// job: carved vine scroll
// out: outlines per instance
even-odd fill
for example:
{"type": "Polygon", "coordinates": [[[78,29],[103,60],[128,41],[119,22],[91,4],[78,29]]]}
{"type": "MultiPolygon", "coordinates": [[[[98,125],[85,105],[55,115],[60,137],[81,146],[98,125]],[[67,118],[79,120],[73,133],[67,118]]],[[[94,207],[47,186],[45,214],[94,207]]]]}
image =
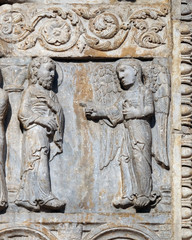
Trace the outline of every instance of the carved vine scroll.
{"type": "Polygon", "coordinates": [[[166,43],[167,39],[167,34],[165,18],[168,14],[168,9],[166,5],[162,5],[159,9],[150,7],[144,8],[140,10],[132,9],[128,7],[126,13],[121,13],[116,6],[109,8],[106,6],[103,7],[82,5],[62,7],[58,6],[51,7],[46,7],[43,9],[37,9],[31,12],[23,9],[17,4],[12,7],[6,6],[7,7],[1,6],[0,11],[1,15],[0,20],[0,39],[9,44],[14,44],[15,47],[21,50],[27,50],[36,46],[37,42],[45,49],[56,52],[64,52],[76,46],[81,53],[85,50],[86,46],[92,49],[102,51],[110,51],[119,48],[126,40],[130,32],[134,32],[135,35],[134,40],[137,45],[142,48],[151,49],[156,48],[166,43]]]}

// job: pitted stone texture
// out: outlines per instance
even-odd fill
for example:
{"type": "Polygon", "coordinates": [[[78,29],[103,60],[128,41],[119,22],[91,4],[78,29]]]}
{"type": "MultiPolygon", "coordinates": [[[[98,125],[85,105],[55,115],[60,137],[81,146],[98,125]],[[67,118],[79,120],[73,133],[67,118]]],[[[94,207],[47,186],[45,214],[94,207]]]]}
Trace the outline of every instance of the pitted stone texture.
{"type": "Polygon", "coordinates": [[[138,57],[143,56],[147,57],[160,56],[164,57],[170,54],[170,46],[171,42],[170,35],[170,9],[168,4],[140,5],[139,4],[131,5],[126,3],[106,5],[108,4],[76,4],[60,5],[24,4],[2,5],[0,8],[1,17],[0,21],[1,25],[0,33],[1,47],[1,53],[7,55],[31,56],[44,55],[54,57],[97,57],[101,58],[110,57],[122,57],[129,56],[138,57]]]}

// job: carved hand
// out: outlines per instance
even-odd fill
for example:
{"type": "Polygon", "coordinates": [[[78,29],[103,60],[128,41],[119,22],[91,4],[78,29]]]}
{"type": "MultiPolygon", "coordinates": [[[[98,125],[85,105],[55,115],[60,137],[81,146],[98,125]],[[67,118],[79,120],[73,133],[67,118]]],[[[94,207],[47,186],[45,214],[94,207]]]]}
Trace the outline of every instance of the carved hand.
{"type": "Polygon", "coordinates": [[[49,98],[43,95],[37,98],[40,100],[40,101],[45,103],[52,109],[53,109],[56,113],[57,109],[55,109],[54,105],[55,105],[53,101],[49,98]]]}
{"type": "Polygon", "coordinates": [[[141,118],[142,116],[142,114],[140,110],[133,107],[131,107],[127,109],[123,109],[123,112],[122,110],[125,119],[137,118],[141,118]]]}
{"type": "Polygon", "coordinates": [[[35,122],[36,123],[42,126],[47,128],[49,132],[50,131],[54,131],[57,130],[57,126],[58,128],[56,121],[57,120],[53,117],[40,117],[36,119],[35,122]]]}

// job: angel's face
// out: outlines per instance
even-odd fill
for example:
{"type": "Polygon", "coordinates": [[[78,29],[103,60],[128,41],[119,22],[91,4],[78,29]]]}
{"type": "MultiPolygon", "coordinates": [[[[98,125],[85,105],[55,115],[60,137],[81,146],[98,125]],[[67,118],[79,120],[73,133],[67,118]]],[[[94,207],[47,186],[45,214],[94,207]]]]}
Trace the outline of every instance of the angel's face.
{"type": "Polygon", "coordinates": [[[137,72],[136,71],[133,67],[128,65],[122,64],[117,67],[117,74],[121,84],[123,88],[127,89],[128,88],[135,83],[136,79],[137,72]]]}

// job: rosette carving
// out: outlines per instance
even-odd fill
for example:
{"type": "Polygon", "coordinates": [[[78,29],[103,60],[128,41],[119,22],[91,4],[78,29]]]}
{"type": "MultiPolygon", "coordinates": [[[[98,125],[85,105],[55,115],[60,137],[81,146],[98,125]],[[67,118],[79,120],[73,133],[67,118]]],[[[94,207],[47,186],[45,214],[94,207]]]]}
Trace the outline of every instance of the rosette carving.
{"type": "Polygon", "coordinates": [[[68,23],[64,21],[61,21],[57,20],[53,22],[52,21],[48,21],[46,25],[46,26],[43,27],[42,31],[42,35],[47,43],[49,44],[53,44],[54,45],[59,46],[66,43],[70,40],[71,34],[71,29],[68,23]]]}
{"type": "Polygon", "coordinates": [[[130,31],[137,45],[143,48],[148,48],[150,49],[158,47],[166,43],[166,24],[163,19],[168,13],[166,5],[162,5],[159,10],[155,8],[147,8],[138,10],[129,8],[121,13],[120,9],[116,9],[116,7],[104,5],[104,7],[101,7],[89,5],[70,5],[66,8],[60,7],[52,7],[50,6],[40,10],[34,8],[33,13],[18,7],[21,5],[17,4],[17,8],[0,7],[0,39],[8,43],[15,44],[16,48],[23,50],[31,49],[36,46],[37,40],[46,50],[57,52],[64,52],[76,46],[82,53],[87,46],[92,49],[102,51],[110,51],[119,48],[126,40],[130,31]]]}
{"type": "Polygon", "coordinates": [[[38,33],[39,34],[35,33],[29,36],[25,41],[21,43],[20,48],[21,49],[28,49],[36,45],[37,40],[39,40],[42,46],[51,51],[65,51],[73,47],[77,42],[79,38],[82,33],[83,29],[82,25],[77,16],[73,11],[62,11],[61,9],[57,8],[52,8],[48,10],[52,13],[50,19],[45,21],[43,25],[40,29],[38,33]]]}

